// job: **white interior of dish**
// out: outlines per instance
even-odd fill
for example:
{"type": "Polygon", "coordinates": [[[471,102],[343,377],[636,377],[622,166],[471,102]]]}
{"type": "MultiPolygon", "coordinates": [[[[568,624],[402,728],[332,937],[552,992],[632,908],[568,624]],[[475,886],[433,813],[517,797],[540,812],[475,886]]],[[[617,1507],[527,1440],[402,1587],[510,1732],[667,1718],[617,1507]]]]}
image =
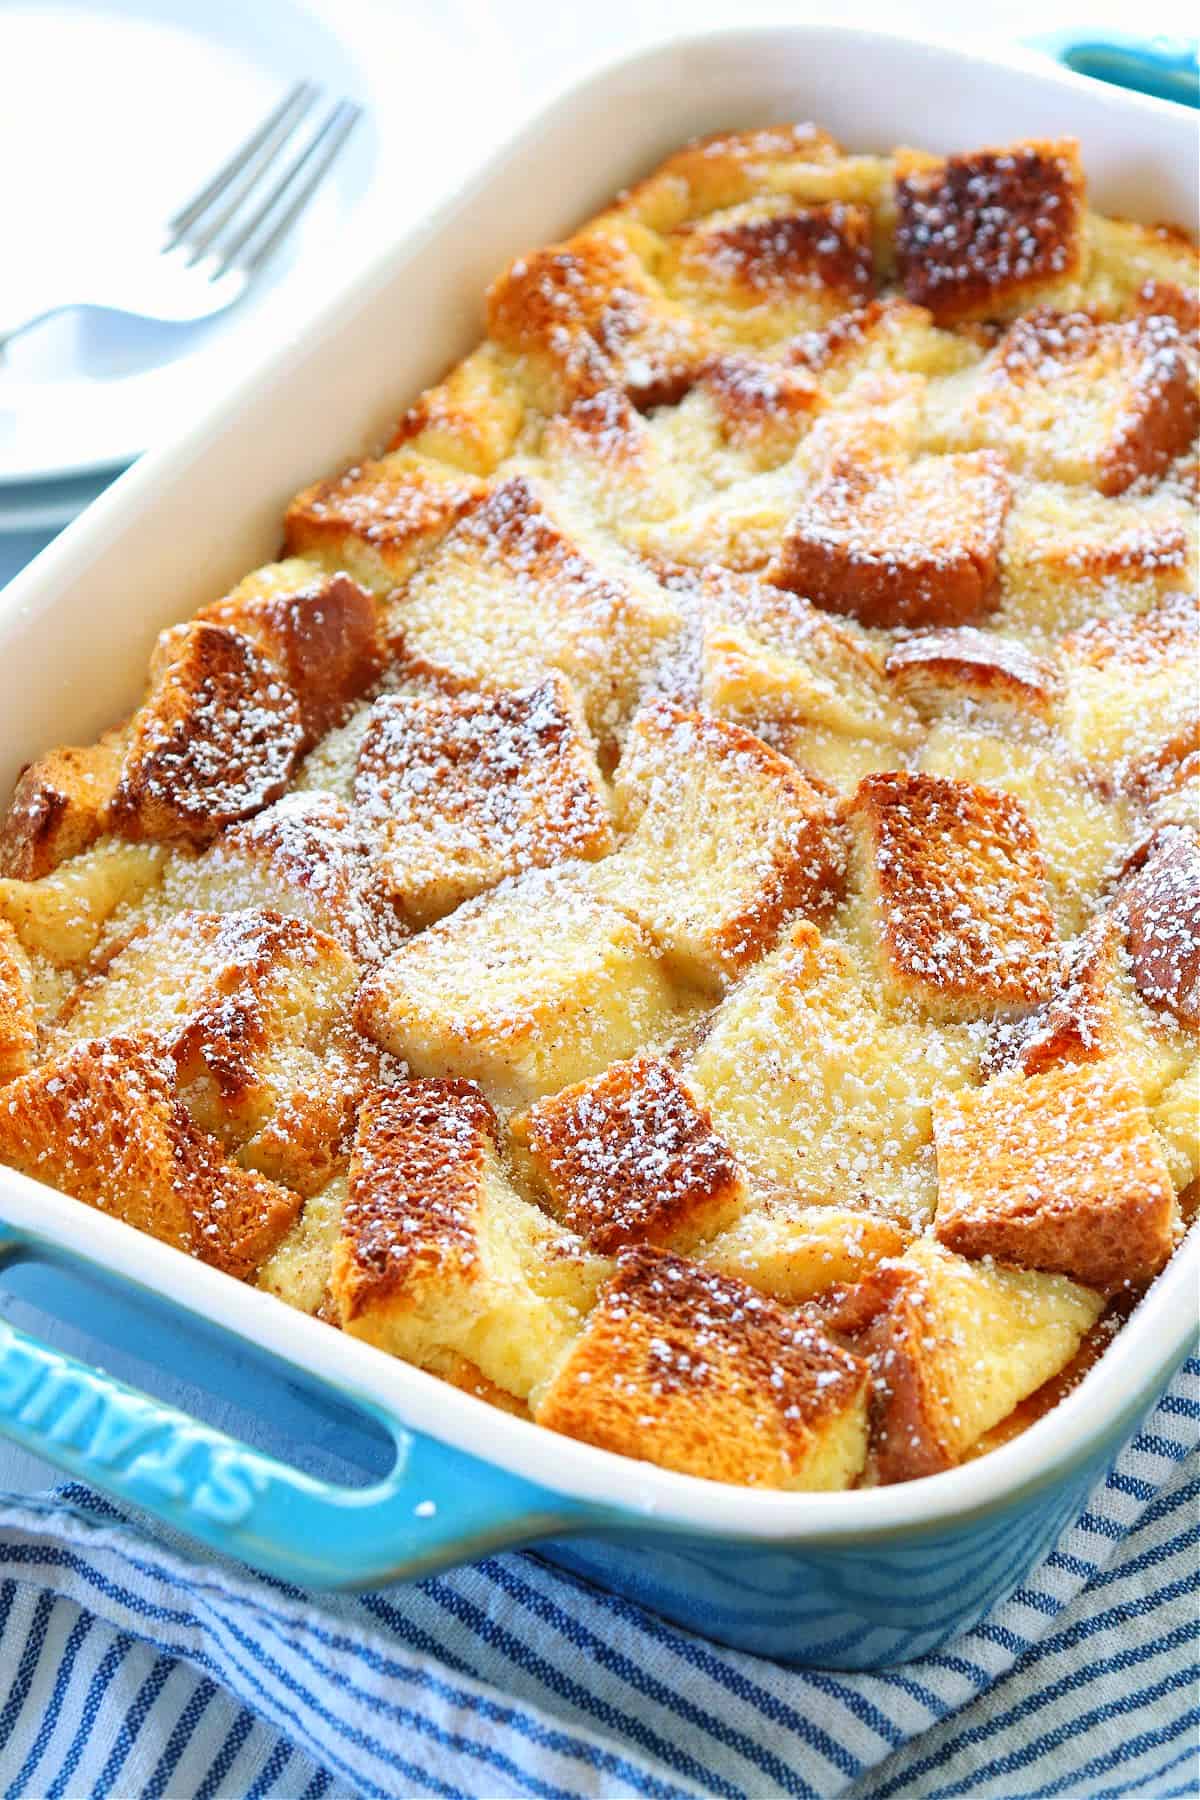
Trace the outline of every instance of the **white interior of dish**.
{"type": "MultiPolygon", "coordinates": [[[[635,55],[561,97],[431,221],[373,265],[302,334],[165,448],[141,461],[0,596],[0,787],[7,789],[23,760],[53,743],[89,740],[137,701],[153,637],[277,552],[283,508],[297,488],[375,443],[413,395],[464,353],[479,335],[483,287],[510,254],[559,235],[694,132],[811,116],[851,147],[880,150],[908,141],[939,151],[1070,132],[1080,138],[1094,204],[1109,214],[1188,221],[1195,201],[1198,150],[1192,114],[1060,71],[1027,55],[985,62],[965,51],[844,29],[795,27],[706,35],[635,55]]],[[[410,1425],[564,1493],[704,1530],[780,1540],[831,1540],[948,1519],[998,1502],[1077,1457],[1145,1403],[1194,1335],[1200,1237],[1195,1232],[1091,1375],[1051,1414],[999,1451],[944,1474],[896,1487],[832,1495],[784,1494],[723,1486],[621,1459],[515,1419],[7,1170],[0,1170],[0,1211],[6,1219],[104,1264],[381,1406],[410,1425]]]]}

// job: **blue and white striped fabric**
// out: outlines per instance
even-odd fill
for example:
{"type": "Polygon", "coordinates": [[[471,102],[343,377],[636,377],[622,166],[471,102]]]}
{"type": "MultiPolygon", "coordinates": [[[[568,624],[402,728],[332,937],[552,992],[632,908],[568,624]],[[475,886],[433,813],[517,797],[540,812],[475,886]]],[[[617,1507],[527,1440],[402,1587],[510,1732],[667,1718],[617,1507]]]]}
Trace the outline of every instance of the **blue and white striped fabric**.
{"type": "Polygon", "coordinates": [[[1198,1790],[1200,1526],[1200,1362],[1193,1360],[1058,1547],[996,1616],[941,1654],[899,1670],[861,1676],[795,1671],[714,1647],[517,1553],[383,1595],[321,1601],[248,1576],[195,1567],[173,1545],[149,1540],[82,1488],[63,1489],[58,1498],[0,1497],[0,1790],[12,1800],[89,1796],[342,1800],[345,1795],[569,1798],[575,1796],[840,1796],[844,1800],[1134,1796],[1194,1795],[1198,1790]]]}

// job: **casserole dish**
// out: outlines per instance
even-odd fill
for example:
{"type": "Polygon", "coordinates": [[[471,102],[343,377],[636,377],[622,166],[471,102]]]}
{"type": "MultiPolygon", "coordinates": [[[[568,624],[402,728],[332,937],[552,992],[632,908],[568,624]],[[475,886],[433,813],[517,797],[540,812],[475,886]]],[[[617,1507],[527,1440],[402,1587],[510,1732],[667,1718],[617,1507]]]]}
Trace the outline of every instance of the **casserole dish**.
{"type": "MultiPolygon", "coordinates": [[[[0,1327],[0,1431],[208,1545],[303,1586],[369,1586],[426,1572],[508,1543],[539,1542],[553,1559],[690,1627],[746,1649],[788,1660],[862,1668],[926,1653],[981,1617],[1045,1551],[1187,1351],[1193,1329],[1197,1244],[1182,1249],[1093,1373],[1049,1416],[991,1456],[901,1487],[827,1495],[755,1491],[702,1482],[549,1435],[5,1169],[0,1175],[5,1254],[83,1260],[123,1282],[129,1328],[147,1362],[157,1360],[138,1289],[176,1307],[175,1331],[187,1333],[189,1314],[316,1376],[376,1419],[398,1447],[392,1472],[367,1488],[339,1489],[302,1475],[47,1349],[11,1327],[0,1327]]],[[[174,446],[145,461],[7,591],[0,612],[0,779],[49,741],[90,736],[131,702],[153,636],[273,549],[281,505],[297,488],[379,436],[402,404],[473,342],[475,297],[507,255],[560,234],[685,137],[718,127],[812,115],[844,141],[869,150],[916,138],[934,150],[1055,131],[1078,135],[1097,203],[1111,213],[1185,219],[1194,189],[1194,139],[1186,113],[1020,62],[989,64],[986,88],[970,54],[837,29],[786,29],[688,39],[618,64],[559,101],[429,226],[366,271],[335,306],[174,446]],[[548,192],[544,170],[571,170],[548,192]]]]}

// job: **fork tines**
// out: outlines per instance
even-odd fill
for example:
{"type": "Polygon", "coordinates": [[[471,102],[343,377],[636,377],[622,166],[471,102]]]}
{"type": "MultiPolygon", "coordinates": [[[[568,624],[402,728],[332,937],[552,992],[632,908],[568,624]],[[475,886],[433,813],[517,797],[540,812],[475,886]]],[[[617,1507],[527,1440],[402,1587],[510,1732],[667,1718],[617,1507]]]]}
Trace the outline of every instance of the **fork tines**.
{"type": "Polygon", "coordinates": [[[163,250],[185,249],[189,266],[211,258],[210,280],[216,281],[233,268],[248,274],[262,266],[289,233],[331,167],[361,115],[362,108],[344,99],[336,102],[304,142],[306,121],[310,121],[323,91],[314,83],[301,79],[205,186],[168,222],[169,238],[163,250]],[[303,145],[280,172],[285,150],[303,145]]]}

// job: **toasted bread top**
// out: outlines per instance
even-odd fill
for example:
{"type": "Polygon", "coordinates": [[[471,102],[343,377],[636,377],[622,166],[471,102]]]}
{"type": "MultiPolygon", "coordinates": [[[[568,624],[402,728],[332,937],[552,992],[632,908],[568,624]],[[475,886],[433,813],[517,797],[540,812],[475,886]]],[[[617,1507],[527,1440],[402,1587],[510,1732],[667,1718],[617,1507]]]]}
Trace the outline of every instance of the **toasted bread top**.
{"type": "Polygon", "coordinates": [[[998,1006],[1027,1004],[1047,994],[1056,966],[1055,929],[1044,887],[1044,870],[1035,835],[1022,805],[1008,794],[934,776],[895,771],[863,778],[849,812],[860,848],[859,867],[883,961],[883,981],[898,992],[912,994],[934,1008],[990,1010],[998,1006]]]}
{"type": "Polygon", "coordinates": [[[667,1062],[644,1054],[628,1062],[613,1064],[603,1075],[541,1101],[514,1122],[513,1129],[525,1147],[550,1202],[570,1226],[604,1254],[638,1241],[678,1248],[712,1234],[737,1214],[746,1197],[746,1183],[735,1157],[713,1129],[711,1119],[667,1062]]]}
{"type": "Polygon", "coordinates": [[[900,276],[909,299],[930,309],[939,322],[1002,316],[1029,295],[1069,277],[1081,267],[1084,179],[1074,139],[1034,141],[939,159],[912,152],[898,153],[896,254],[900,276]]]}

